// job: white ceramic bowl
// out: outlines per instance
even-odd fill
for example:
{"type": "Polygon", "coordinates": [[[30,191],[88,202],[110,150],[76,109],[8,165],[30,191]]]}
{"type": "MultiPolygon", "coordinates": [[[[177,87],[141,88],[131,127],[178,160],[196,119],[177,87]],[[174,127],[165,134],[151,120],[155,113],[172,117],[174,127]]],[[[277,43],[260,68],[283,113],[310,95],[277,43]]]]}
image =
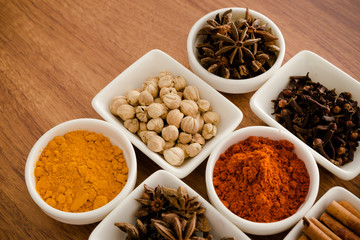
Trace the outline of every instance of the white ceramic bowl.
{"type": "Polygon", "coordinates": [[[301,144],[300,140],[285,131],[270,127],[262,126],[255,126],[240,129],[232,133],[217,146],[210,155],[207,165],[205,174],[207,191],[211,203],[225,216],[246,233],[261,235],[270,235],[279,233],[289,228],[299,221],[311,207],[315,201],[317,196],[319,185],[319,172],[315,160],[308,150],[301,144]],[[248,138],[251,136],[266,137],[273,140],[287,140],[293,143],[295,147],[294,152],[305,164],[310,178],[309,190],[304,202],[295,214],[283,220],[269,223],[258,223],[244,219],[236,215],[227,208],[225,206],[216,194],[213,184],[213,170],[216,162],[219,158],[220,154],[224,153],[230,146],[248,138]]]}
{"type": "Polygon", "coordinates": [[[211,151],[221,140],[235,129],[241,122],[243,115],[241,111],[233,104],[218,92],[182,65],[165,53],[159,50],[152,50],[138,60],[120,74],[95,96],[91,103],[93,107],[99,115],[109,122],[114,123],[119,129],[123,130],[134,145],[162,168],[172,173],[179,178],[185,177],[193,171],[209,155],[211,151]],[[188,159],[180,166],[175,166],[171,165],[164,159],[162,155],[150,151],[137,135],[132,133],[125,128],[122,121],[111,113],[109,107],[111,99],[115,96],[120,95],[125,95],[127,91],[137,88],[141,88],[142,83],[147,77],[156,76],[163,70],[167,70],[175,75],[182,75],[186,80],[188,85],[196,86],[199,90],[201,98],[210,101],[213,110],[221,115],[221,121],[217,127],[217,135],[205,144],[202,150],[197,156],[188,159]]]}
{"type": "MultiPolygon", "coordinates": [[[[252,97],[250,101],[250,107],[255,114],[266,123],[271,126],[288,131],[280,124],[275,119],[275,115],[271,115],[274,111],[272,99],[276,99],[279,93],[286,88],[289,82],[289,77],[296,75],[304,75],[308,72],[312,81],[320,83],[329,89],[335,89],[337,94],[347,91],[352,93],[352,99],[360,102],[360,83],[329,62],[312,52],[308,51],[301,51],[280,68],[278,72],[261,87],[252,97]]],[[[303,143],[311,152],[318,163],[326,169],[344,180],[350,180],[357,176],[360,172],[360,151],[358,147],[355,152],[353,161],[339,167],[333,164],[305,143],[303,143]]]]}
{"type": "Polygon", "coordinates": [[[257,89],[277,71],[280,67],[284,58],[285,52],[285,43],[284,38],[281,32],[274,22],[262,14],[250,9],[249,10],[253,18],[260,18],[262,23],[268,23],[268,27],[272,29],[274,35],[279,39],[274,42],[281,48],[277,59],[273,66],[264,73],[255,77],[247,79],[225,79],[209,72],[201,65],[197,56],[197,51],[196,47],[201,39],[197,34],[200,29],[205,25],[207,20],[212,19],[219,13],[222,14],[229,9],[232,9],[232,20],[245,16],[246,8],[230,7],[232,8],[225,8],[216,10],[207,14],[198,20],[193,26],[188,34],[187,43],[188,60],[192,71],[219,91],[227,93],[232,93],[234,94],[251,92],[257,89]]]}
{"type": "Polygon", "coordinates": [[[104,121],[95,119],[77,119],[68,121],[55,126],[40,137],[31,150],[28,156],[25,169],[25,179],[28,190],[35,203],[48,215],[53,218],[64,223],[80,225],[93,223],[101,220],[125,198],[134,188],[137,176],[137,169],[136,156],[133,147],[130,142],[126,137],[125,134],[113,125],[104,121]],[[127,183],[121,191],[115,198],[105,205],[97,209],[88,212],[76,213],[65,212],[52,207],[45,202],[38,193],[35,188],[35,180],[34,171],[35,165],[42,151],[53,138],[57,136],[62,136],[68,132],[77,130],[85,130],[103,134],[104,136],[108,137],[112,144],[118,146],[123,152],[129,170],[127,183]]]}
{"type": "Polygon", "coordinates": [[[140,198],[144,190],[144,184],[154,188],[158,185],[173,188],[177,188],[180,186],[186,188],[190,196],[198,196],[198,200],[206,210],[204,214],[207,218],[212,229],[210,232],[213,236],[215,240],[225,236],[232,236],[236,239],[246,240],[250,240],[250,238],[223,216],[209,203],[197,193],[187,185],[172,174],[163,170],[159,170],[151,175],[143,182],[129,195],[105,218],[97,226],[90,235],[89,240],[100,240],[104,239],[111,240],[125,239],[127,235],[113,225],[116,222],[127,222],[131,224],[136,224],[135,212],[140,208],[140,204],[133,199],[140,198]]]}
{"type": "MultiPolygon", "coordinates": [[[[358,210],[360,210],[360,199],[353,194],[347,190],[341,187],[333,187],[324,194],[314,205],[306,214],[305,217],[309,219],[312,217],[319,218],[323,212],[325,212],[326,208],[330,205],[333,200],[338,201],[347,201],[352,205],[358,210]]],[[[289,240],[298,239],[300,236],[302,231],[303,225],[303,220],[300,220],[294,227],[287,235],[284,239],[285,240],[289,240]]]]}

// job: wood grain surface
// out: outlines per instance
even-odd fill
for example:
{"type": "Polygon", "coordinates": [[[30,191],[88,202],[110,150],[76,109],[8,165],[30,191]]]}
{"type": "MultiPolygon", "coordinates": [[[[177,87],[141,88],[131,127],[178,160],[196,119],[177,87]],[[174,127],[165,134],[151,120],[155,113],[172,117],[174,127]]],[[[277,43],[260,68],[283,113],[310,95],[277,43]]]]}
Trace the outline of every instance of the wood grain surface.
{"type": "MultiPolygon", "coordinates": [[[[114,0],[83,1],[63,0],[59,1],[51,0],[0,0],[0,211],[0,239],[87,239],[97,224],[80,226],[64,224],[52,219],[43,213],[30,197],[24,181],[24,169],[27,156],[33,145],[41,135],[54,126],[65,121],[78,118],[101,118],[91,107],[91,99],[113,79],[136,60],[152,49],[160,49],[167,53],[188,68],[186,45],[187,35],[192,25],[201,17],[211,11],[226,7],[247,7],[262,13],[274,21],[282,31],[286,44],[285,63],[298,52],[305,49],[315,52],[335,65],[356,79],[360,80],[360,23],[360,0],[344,0],[340,1],[326,0],[316,1],[310,0],[288,1],[276,0],[270,1],[260,0],[178,1],[114,0]]],[[[342,186],[360,198],[360,176],[350,181],[343,181],[319,166],[321,179],[318,199],[332,186],[342,186]]],[[[249,100],[253,93],[246,94],[223,94],[244,112],[244,118],[239,128],[254,125],[266,125],[253,114],[249,106],[249,100]]],[[[183,180],[201,195],[207,199],[204,176],[206,160],[198,168],[183,180]]],[[[138,185],[152,173],[160,168],[136,148],[138,163],[138,185]]],[[[253,239],[283,239],[287,231],[273,236],[249,236],[253,239]]]]}

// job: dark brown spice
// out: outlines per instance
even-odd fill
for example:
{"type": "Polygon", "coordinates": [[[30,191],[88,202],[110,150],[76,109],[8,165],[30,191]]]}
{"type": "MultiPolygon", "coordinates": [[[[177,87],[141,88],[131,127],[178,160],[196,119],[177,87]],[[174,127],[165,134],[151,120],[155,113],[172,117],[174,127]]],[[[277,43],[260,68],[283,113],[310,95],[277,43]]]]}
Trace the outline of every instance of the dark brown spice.
{"type": "Polygon", "coordinates": [[[311,80],[308,74],[304,76],[291,76],[288,87],[281,92],[276,100],[273,100],[274,104],[274,109],[275,119],[291,132],[317,151],[323,156],[334,164],[339,166],[344,164],[353,160],[355,151],[358,146],[360,125],[360,110],[357,101],[352,100],[352,94],[349,92],[341,92],[338,97],[334,90],[329,90],[324,86],[311,80]]]}
{"type": "MultiPolygon", "coordinates": [[[[163,186],[162,187],[158,186],[154,189],[145,184],[141,198],[135,200],[139,202],[142,205],[135,215],[137,217],[136,226],[128,223],[115,223],[115,226],[119,227],[121,230],[127,233],[127,239],[132,240],[149,239],[170,240],[175,240],[179,239],[186,240],[194,239],[205,240],[209,240],[214,239],[210,233],[211,229],[207,219],[204,215],[205,210],[197,200],[197,196],[191,198],[185,188],[181,187],[177,189],[168,188],[163,186]]],[[[230,240],[235,238],[230,237],[221,238],[221,240],[229,239],[230,240]]]]}
{"type": "Polygon", "coordinates": [[[197,34],[203,36],[204,40],[197,46],[200,63],[210,72],[225,78],[241,79],[254,77],[268,70],[273,65],[276,60],[277,54],[280,50],[278,46],[273,42],[278,39],[270,33],[271,29],[267,29],[267,24],[261,24],[260,19],[254,19],[247,8],[244,18],[239,18],[231,23],[232,13],[232,9],[228,10],[221,15],[217,14],[215,18],[208,20],[205,26],[197,34]]]}

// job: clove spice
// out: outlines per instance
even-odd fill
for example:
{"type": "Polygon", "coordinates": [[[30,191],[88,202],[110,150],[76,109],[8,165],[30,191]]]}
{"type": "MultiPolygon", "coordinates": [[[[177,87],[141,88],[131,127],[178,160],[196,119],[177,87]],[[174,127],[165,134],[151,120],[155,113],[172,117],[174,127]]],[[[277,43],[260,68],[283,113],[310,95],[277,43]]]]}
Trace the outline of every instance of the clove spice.
{"type": "Polygon", "coordinates": [[[351,92],[343,92],[337,95],[335,89],[329,90],[320,83],[312,81],[308,73],[304,76],[291,76],[289,84],[286,89],[280,92],[277,99],[273,100],[275,119],[287,129],[318,152],[335,165],[340,166],[354,160],[354,153],[359,144],[360,116],[360,109],[357,101],[353,101],[351,92]]]}
{"type": "MultiPolygon", "coordinates": [[[[201,202],[197,201],[198,196],[190,197],[186,189],[182,187],[175,189],[157,185],[154,189],[144,183],[144,191],[141,196],[142,197],[135,200],[141,204],[140,209],[135,213],[136,221],[136,226],[128,223],[115,223],[115,225],[123,231],[127,233],[127,239],[130,240],[151,239],[168,240],[178,240],[176,239],[189,240],[193,239],[202,240],[211,240],[214,238],[210,233],[211,228],[204,214],[206,209],[201,206],[201,202]]],[[[224,237],[219,240],[234,240],[234,237],[224,237]]]]}

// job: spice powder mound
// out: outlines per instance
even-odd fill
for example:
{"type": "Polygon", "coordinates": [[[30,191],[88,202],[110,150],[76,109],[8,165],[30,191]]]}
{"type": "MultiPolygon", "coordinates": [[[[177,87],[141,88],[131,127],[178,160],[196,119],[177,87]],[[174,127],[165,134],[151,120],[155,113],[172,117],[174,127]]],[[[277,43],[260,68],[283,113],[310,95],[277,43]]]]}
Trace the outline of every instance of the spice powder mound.
{"type": "Polygon", "coordinates": [[[217,161],[214,168],[213,179],[215,190],[220,199],[227,208],[240,217],[255,222],[272,222],[284,219],[294,214],[304,201],[309,189],[309,175],[303,161],[297,158],[296,154],[293,153],[294,145],[290,142],[286,140],[277,141],[262,137],[251,136],[247,139],[231,146],[223,153],[217,161]]]}
{"type": "Polygon", "coordinates": [[[94,132],[82,131],[74,131],[66,133],[64,136],[58,136],[49,142],[42,152],[36,165],[34,173],[36,180],[36,189],[46,203],[53,207],[63,211],[72,212],[84,212],[99,208],[113,199],[121,190],[125,186],[128,176],[128,168],[121,149],[111,144],[110,140],[102,135],[94,132]]]}

